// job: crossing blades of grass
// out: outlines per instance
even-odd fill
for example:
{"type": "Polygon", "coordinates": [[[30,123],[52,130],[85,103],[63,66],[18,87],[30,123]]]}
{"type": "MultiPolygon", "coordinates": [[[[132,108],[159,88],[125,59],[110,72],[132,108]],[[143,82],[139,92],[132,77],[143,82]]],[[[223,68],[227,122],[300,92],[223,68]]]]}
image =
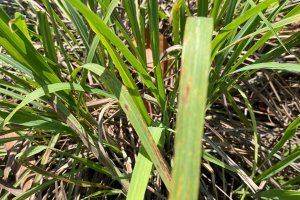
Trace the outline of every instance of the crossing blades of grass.
{"type": "Polygon", "coordinates": [[[298,149],[281,161],[278,162],[274,165],[266,170],[261,174],[257,176],[254,180],[256,182],[258,182],[268,178],[276,174],[281,171],[287,167],[296,160],[300,158],[300,150],[298,149]]]}
{"type": "Polygon", "coordinates": [[[253,193],[256,193],[258,191],[258,187],[254,182],[247,174],[242,168],[240,168],[238,164],[234,162],[234,160],[227,155],[221,148],[206,136],[204,135],[203,137],[214,149],[229,165],[230,167],[234,168],[239,176],[247,186],[251,189],[253,193]]]}
{"type": "MultiPolygon", "coordinates": [[[[231,66],[231,72],[233,71],[241,64],[253,53],[263,45],[272,35],[272,33],[273,32],[269,31],[266,33],[249,49],[247,51],[242,57],[237,60],[239,61],[235,63],[234,66],[231,66]]],[[[294,20],[298,21],[300,16],[298,15],[300,11],[300,4],[293,9],[282,19],[278,22],[271,24],[272,27],[274,27],[276,32],[279,32],[284,26],[285,25],[292,23],[294,20]]],[[[278,57],[279,56],[286,51],[284,47],[280,45],[272,52],[272,56],[270,56],[270,54],[263,55],[261,59],[257,60],[257,64],[265,61],[271,61],[272,57],[276,59],[276,53],[278,57]],[[269,57],[269,60],[265,59],[269,57]]],[[[220,52],[229,47],[230,46],[234,45],[235,43],[245,39],[251,37],[255,36],[258,32],[264,31],[267,29],[265,28],[261,28],[256,31],[236,40],[236,41],[230,44],[222,50],[220,52]]],[[[299,42],[296,38],[300,35],[296,33],[296,34],[292,36],[289,40],[285,41],[284,42],[285,46],[289,48],[291,48],[291,46],[296,45],[295,43],[299,42]]]]}
{"type": "MultiPolygon", "coordinates": [[[[87,132],[85,129],[79,122],[75,117],[62,103],[62,102],[57,100],[57,98],[52,102],[51,102],[54,108],[59,114],[59,115],[72,129],[80,138],[83,143],[94,155],[112,174],[116,177],[118,178],[120,177],[124,177],[122,173],[120,171],[115,165],[104,150],[102,145],[98,145],[98,149],[91,137],[91,133],[87,132]]],[[[124,190],[127,191],[128,189],[128,184],[127,180],[123,179],[118,179],[118,180],[122,185],[124,190]]]]}
{"type": "Polygon", "coordinates": [[[122,78],[124,84],[128,89],[130,93],[133,100],[139,109],[139,110],[143,116],[147,124],[148,125],[149,125],[151,121],[148,113],[139,92],[137,87],[125,63],[121,58],[119,54],[115,51],[109,43],[103,36],[99,36],[105,46],[111,57],[122,78]]]}
{"type": "MultiPolygon", "coordinates": [[[[300,14],[296,14],[296,15],[291,16],[283,19],[277,22],[271,24],[271,25],[274,29],[281,28],[292,23],[299,21],[300,15],[300,14]]],[[[267,27],[263,27],[265,28],[258,29],[258,30],[243,37],[242,37],[234,42],[227,46],[223,49],[219,52],[221,52],[235,45],[244,40],[252,37],[265,32],[269,31],[269,28],[267,27]]],[[[268,32],[268,34],[273,34],[270,32],[268,32]]],[[[272,35],[268,36],[269,37],[272,35]]]]}
{"type": "Polygon", "coordinates": [[[68,1],[62,1],[62,3],[64,6],[65,10],[66,10],[69,17],[71,21],[72,21],[76,28],[86,48],[89,49],[88,34],[88,29],[85,23],[80,15],[68,1]]]}
{"type": "MultiPolygon", "coordinates": [[[[133,171],[129,188],[127,196],[127,200],[142,200],[144,199],[144,195],[147,187],[150,175],[152,170],[153,164],[146,155],[147,155],[145,149],[142,147],[140,151],[136,160],[136,163],[133,171]]],[[[159,127],[149,127],[149,131],[150,131],[154,139],[157,145],[161,136],[162,132],[163,129],[159,127]]]]}
{"type": "Polygon", "coordinates": [[[25,192],[21,195],[14,198],[12,199],[15,200],[20,200],[25,199],[38,192],[47,187],[48,187],[54,183],[56,181],[53,179],[48,181],[47,181],[34,187],[33,187],[29,190],[25,192]]]}
{"type": "Polygon", "coordinates": [[[57,23],[55,19],[55,12],[52,8],[49,2],[49,0],[42,0],[42,1],[45,6],[52,24],[53,30],[59,46],[60,48],[60,50],[64,58],[64,60],[66,64],[68,69],[68,73],[71,73],[72,69],[72,64],[71,66],[70,60],[68,56],[65,48],[63,44],[62,35],[60,31],[58,25],[57,27],[57,23]]]}
{"type": "Polygon", "coordinates": [[[102,198],[107,198],[109,196],[118,195],[122,193],[122,191],[120,190],[114,189],[110,189],[112,190],[101,190],[96,192],[92,194],[87,196],[87,197],[80,199],[83,200],[90,199],[94,199],[99,198],[100,200],[102,196],[102,198]]]}
{"type": "MultiPolygon", "coordinates": [[[[118,169],[111,160],[107,158],[104,151],[99,151],[95,145],[90,133],[86,132],[82,125],[78,121],[70,111],[59,101],[58,102],[57,98],[51,102],[55,108],[55,109],[65,121],[72,129],[76,133],[78,134],[82,141],[91,151],[95,156],[97,158],[117,177],[123,177],[123,176],[118,169]]],[[[39,99],[39,98],[48,94],[64,90],[73,90],[84,91],[86,92],[90,90],[77,84],[67,83],[58,83],[56,84],[52,84],[42,87],[27,95],[21,103],[2,121],[0,126],[3,128],[10,120],[16,112],[27,104],[35,100],[39,99]]],[[[105,94],[103,95],[107,94],[111,97],[115,98],[104,91],[97,89],[91,89],[90,92],[94,93],[94,92],[98,93],[99,92],[105,94]]],[[[126,191],[128,187],[127,184],[128,184],[126,180],[119,180],[123,186],[126,191]]]]}
{"type": "Polygon", "coordinates": [[[226,40],[234,30],[240,26],[243,23],[252,17],[257,15],[259,11],[266,9],[271,4],[277,1],[275,0],[267,0],[260,3],[253,8],[250,9],[246,11],[241,15],[234,20],[223,28],[221,33],[217,35],[214,39],[212,43],[212,59],[211,57],[212,61],[216,55],[218,52],[218,51],[225,42],[226,40]]]}
{"type": "Polygon", "coordinates": [[[285,143],[295,135],[297,130],[300,125],[300,117],[298,117],[291,123],[290,124],[287,128],[283,134],[281,138],[276,144],[273,148],[271,152],[269,154],[267,160],[271,159],[273,155],[277,153],[285,143]]]}
{"type": "Polygon", "coordinates": [[[176,127],[175,144],[175,153],[172,184],[170,198],[171,200],[176,199],[198,199],[201,156],[202,152],[202,138],[204,122],[204,118],[206,107],[206,99],[208,83],[208,74],[209,70],[211,38],[213,23],[211,19],[199,17],[200,18],[188,18],[186,25],[183,46],[183,60],[179,91],[179,103],[176,127]]]}
{"type": "MultiPolygon", "coordinates": [[[[52,134],[51,139],[49,140],[47,148],[41,157],[40,165],[42,169],[44,169],[48,166],[47,165],[51,159],[49,159],[52,152],[53,151],[49,148],[54,148],[55,144],[56,145],[60,138],[61,134],[59,133],[55,134],[52,134]]],[[[33,180],[34,184],[37,184],[42,180],[43,176],[42,174],[37,174],[33,180]]]]}
{"type": "Polygon", "coordinates": [[[91,71],[100,76],[102,81],[107,88],[115,94],[118,99],[120,105],[134,128],[140,139],[142,144],[155,167],[158,171],[164,183],[169,191],[170,185],[171,178],[169,170],[157,146],[156,145],[154,140],[150,133],[146,123],[143,118],[137,107],[134,103],[128,91],[114,75],[101,66],[96,64],[87,64],[82,66],[82,67],[91,71]]]}
{"type": "Polygon", "coordinates": [[[143,63],[139,62],[129,50],[120,38],[112,32],[112,30],[106,25],[104,21],[100,19],[97,15],[87,8],[83,3],[78,0],[69,0],[70,3],[81,12],[90,25],[92,30],[97,34],[101,41],[101,38],[105,38],[118,48],[120,51],[128,61],[134,68],[138,73],[140,77],[145,84],[150,90],[158,101],[159,101],[161,107],[163,105],[162,98],[159,96],[158,91],[156,87],[152,81],[151,78],[146,70],[146,66],[145,63],[143,63]]]}
{"type": "Polygon", "coordinates": [[[65,151],[60,150],[53,148],[49,148],[53,151],[60,154],[65,156],[66,157],[71,158],[87,166],[97,172],[101,173],[101,174],[103,173],[107,175],[112,176],[112,174],[106,169],[97,163],[85,158],[80,157],[73,154],[69,153],[65,151]]]}
{"type": "MultiPolygon", "coordinates": [[[[281,46],[277,46],[277,47],[273,49],[269,52],[266,54],[262,55],[262,57],[256,61],[256,63],[269,62],[283,54],[285,51],[285,49],[281,46]]],[[[299,41],[300,36],[300,32],[296,32],[288,38],[284,40],[283,41],[286,47],[290,49],[300,44],[300,39],[299,41]]]]}
{"type": "MultiPolygon", "coordinates": [[[[34,129],[47,131],[54,132],[68,133],[72,133],[72,130],[65,124],[51,117],[44,116],[40,113],[36,113],[32,110],[27,108],[26,109],[22,109],[17,112],[12,118],[10,121],[10,123],[30,128],[34,128],[34,129]]],[[[1,108],[3,108],[12,110],[17,107],[15,105],[1,102],[0,104],[1,108]]],[[[0,123],[7,117],[9,113],[4,111],[0,113],[0,123]]]]}
{"type": "Polygon", "coordinates": [[[101,94],[108,97],[114,97],[114,96],[109,94],[104,91],[97,89],[88,89],[88,87],[83,87],[78,84],[66,83],[55,83],[57,84],[53,84],[42,87],[27,95],[21,103],[5,118],[1,124],[1,127],[3,127],[8,123],[15,113],[27,104],[47,94],[56,92],[64,90],[69,90],[88,91],[95,93],[101,94]]]}
{"type": "Polygon", "coordinates": [[[2,45],[13,58],[30,70],[31,70],[34,76],[35,80],[38,80],[42,84],[47,82],[50,83],[60,82],[59,78],[55,74],[54,72],[46,62],[44,58],[36,51],[34,47],[22,33],[18,32],[13,32],[0,18],[0,27],[1,25],[0,34],[0,45],[2,45]]]}
{"type": "Polygon", "coordinates": [[[18,162],[22,163],[22,165],[26,167],[32,171],[39,174],[43,174],[44,177],[50,177],[54,179],[59,180],[64,182],[74,184],[83,187],[93,187],[109,189],[111,187],[102,184],[86,181],[78,180],[69,178],[64,175],[58,175],[54,173],[49,172],[38,167],[32,164],[26,160],[24,159],[19,159],[18,162]]]}

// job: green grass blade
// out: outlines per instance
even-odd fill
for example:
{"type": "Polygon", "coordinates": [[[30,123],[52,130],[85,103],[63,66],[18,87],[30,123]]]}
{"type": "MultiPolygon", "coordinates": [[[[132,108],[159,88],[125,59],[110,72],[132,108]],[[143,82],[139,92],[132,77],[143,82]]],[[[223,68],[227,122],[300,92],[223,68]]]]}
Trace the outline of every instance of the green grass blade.
{"type": "Polygon", "coordinates": [[[89,48],[88,35],[88,29],[85,23],[80,15],[69,2],[64,0],[62,3],[67,11],[71,20],[74,24],[84,44],[86,48],[89,48]]]}
{"type": "Polygon", "coordinates": [[[99,44],[100,40],[98,36],[95,36],[90,46],[90,48],[87,55],[86,59],[86,63],[90,63],[93,62],[94,56],[95,58],[97,48],[99,44]]]}
{"type": "Polygon", "coordinates": [[[0,7],[0,18],[6,23],[8,23],[10,19],[10,18],[5,11],[1,5],[0,7]]]}
{"type": "Polygon", "coordinates": [[[24,97],[21,95],[6,89],[2,88],[0,88],[0,93],[4,95],[6,95],[10,97],[14,97],[12,98],[16,99],[22,100],[24,97]]]}
{"type": "Polygon", "coordinates": [[[253,134],[254,142],[254,154],[253,158],[254,158],[252,170],[252,175],[255,175],[258,163],[259,153],[260,138],[258,133],[256,119],[253,108],[246,95],[241,89],[238,89],[239,92],[243,98],[248,109],[252,123],[253,134]]]}
{"type": "Polygon", "coordinates": [[[51,150],[55,152],[65,156],[69,158],[71,158],[87,166],[97,172],[102,173],[100,174],[105,174],[109,176],[112,176],[112,174],[98,163],[95,163],[95,162],[88,159],[77,156],[70,153],[65,152],[67,151],[58,150],[60,149],[51,148],[51,150]]]}
{"type": "Polygon", "coordinates": [[[159,36],[159,30],[158,5],[158,1],[156,0],[150,0],[152,1],[148,1],[149,15],[150,31],[150,35],[152,52],[153,62],[153,66],[155,67],[154,72],[160,98],[162,103],[161,103],[163,111],[164,109],[163,101],[164,103],[166,98],[165,95],[165,88],[163,79],[162,70],[160,64],[160,52],[159,45],[160,41],[159,36]]]}
{"type": "MultiPolygon", "coordinates": [[[[43,117],[40,115],[34,114],[27,111],[20,110],[20,111],[16,113],[10,121],[10,123],[15,124],[26,127],[40,130],[53,132],[66,133],[72,133],[72,129],[65,124],[54,119],[47,117],[43,117]]],[[[0,123],[7,117],[9,113],[4,112],[0,112],[0,123]]]]}
{"type": "Polygon", "coordinates": [[[26,67],[14,59],[5,54],[1,53],[0,54],[0,60],[6,63],[11,65],[15,68],[19,70],[27,75],[32,78],[33,78],[33,74],[32,74],[31,70],[30,70],[26,67]]]}
{"type": "Polygon", "coordinates": [[[68,43],[70,43],[71,40],[74,44],[79,46],[79,44],[74,35],[68,28],[64,23],[60,17],[61,16],[59,16],[54,12],[53,14],[55,19],[59,26],[63,29],[65,33],[65,37],[69,36],[69,38],[65,41],[68,43]]]}
{"type": "Polygon", "coordinates": [[[296,176],[282,184],[284,186],[291,186],[296,183],[299,183],[300,179],[300,178],[299,174],[298,176],[296,176]]]}
{"type": "Polygon", "coordinates": [[[289,200],[296,200],[300,199],[300,192],[295,190],[287,190],[273,189],[269,189],[271,190],[262,191],[257,194],[257,196],[261,198],[272,199],[289,200]]]}
{"type": "MultiPolygon", "coordinates": [[[[256,61],[256,63],[269,62],[276,58],[281,56],[285,51],[285,50],[282,46],[278,46],[278,47],[272,49],[272,50],[265,54],[260,58],[256,61]]],[[[283,40],[283,42],[288,49],[290,49],[300,44],[300,39],[299,41],[300,36],[300,32],[297,32],[295,33],[285,40],[283,40]]]]}
{"type": "Polygon", "coordinates": [[[242,112],[235,101],[233,97],[229,92],[225,92],[225,94],[226,98],[232,107],[233,109],[236,113],[240,119],[245,125],[247,127],[251,128],[251,125],[244,113],[242,112]]]}
{"type": "Polygon", "coordinates": [[[242,68],[237,70],[232,73],[235,73],[245,71],[254,70],[267,69],[280,70],[284,70],[294,72],[300,72],[300,64],[281,63],[280,63],[260,63],[258,64],[254,64],[243,67],[242,68]]]}
{"type": "Polygon", "coordinates": [[[1,72],[9,77],[13,80],[14,80],[16,85],[23,88],[24,89],[26,89],[31,90],[32,88],[39,87],[39,84],[34,81],[29,77],[23,76],[25,77],[21,78],[20,77],[15,75],[11,72],[3,68],[0,68],[0,72],[1,72]]]}
{"type": "MultiPolygon", "coordinates": [[[[16,26],[28,40],[29,41],[31,42],[31,38],[29,34],[29,29],[28,31],[27,25],[25,19],[25,18],[22,14],[17,12],[16,14],[15,12],[15,18],[9,22],[11,27],[13,24],[16,25],[16,26]]],[[[13,27],[12,29],[14,29],[13,27]]]]}
{"type": "MultiPolygon", "coordinates": [[[[48,143],[47,148],[43,154],[42,156],[41,154],[41,159],[40,164],[41,168],[45,169],[50,160],[49,161],[50,154],[51,156],[52,150],[49,148],[54,148],[60,138],[61,134],[59,133],[54,133],[51,137],[50,141],[48,143]]],[[[34,184],[38,184],[41,180],[43,177],[43,175],[41,174],[37,174],[34,179],[33,182],[34,184]]]]}
{"type": "Polygon", "coordinates": [[[25,159],[41,152],[47,149],[47,146],[41,145],[37,146],[32,146],[27,149],[26,150],[21,152],[16,155],[16,158],[20,158],[25,159]]]}
{"type": "Polygon", "coordinates": [[[49,0],[42,0],[42,1],[45,6],[50,18],[52,24],[53,30],[57,39],[58,44],[60,48],[60,52],[61,51],[64,58],[65,63],[67,64],[68,72],[70,74],[71,74],[72,68],[72,66],[69,58],[66,51],[63,43],[61,34],[58,28],[57,23],[55,20],[55,12],[52,8],[49,2],[49,0]]]}
{"type": "MultiPolygon", "coordinates": [[[[15,137],[3,138],[0,139],[0,143],[1,145],[6,143],[9,142],[14,141],[27,140],[25,139],[32,140],[34,138],[45,138],[45,136],[19,136],[15,137]]],[[[20,131],[19,129],[18,131],[20,131]]]]}
{"type": "Polygon", "coordinates": [[[275,0],[265,0],[248,10],[244,12],[244,13],[229,24],[225,26],[223,30],[226,31],[228,31],[236,28],[243,23],[252,17],[255,16],[261,11],[265,9],[270,6],[277,1],[275,0]]]}
{"type": "Polygon", "coordinates": [[[173,6],[171,14],[172,14],[172,22],[173,30],[172,28],[173,34],[173,40],[175,45],[180,43],[180,28],[179,24],[180,18],[179,20],[181,10],[181,6],[183,6],[184,2],[183,0],[178,0],[173,6]]]}
{"type": "MultiPolygon", "coordinates": [[[[86,63],[90,63],[92,62],[94,57],[95,57],[97,47],[98,47],[100,40],[98,36],[95,36],[90,46],[90,48],[87,55],[86,62],[86,63]]],[[[118,4],[118,0],[113,0],[109,5],[106,11],[105,17],[103,21],[106,23],[108,22],[112,14],[114,9],[115,9],[118,4]]],[[[100,64],[104,65],[104,62],[103,62],[100,64]]]]}
{"type": "Polygon", "coordinates": [[[109,5],[106,11],[105,18],[104,17],[104,22],[107,23],[112,14],[114,10],[117,6],[119,2],[119,0],[112,0],[109,5]]]}
{"type": "Polygon", "coordinates": [[[110,196],[123,194],[122,193],[122,191],[121,190],[113,189],[111,190],[104,190],[98,191],[81,199],[82,200],[90,199],[94,199],[99,198],[97,199],[106,198],[110,196]]]}
{"type": "MultiPolygon", "coordinates": [[[[144,198],[145,193],[151,173],[153,165],[152,161],[146,156],[147,154],[144,148],[142,146],[136,160],[136,164],[135,164],[131,179],[127,196],[126,200],[143,200],[144,198]]],[[[156,144],[158,144],[160,138],[162,134],[162,128],[158,127],[149,127],[149,131],[150,131],[156,144]]]]}
{"type": "MultiPolygon", "coordinates": [[[[230,71],[233,71],[241,64],[253,53],[263,45],[267,42],[267,41],[272,35],[272,33],[273,32],[269,31],[263,35],[241,58],[239,58],[238,62],[233,66],[232,66],[230,71]]],[[[289,21],[293,21],[293,16],[298,14],[300,11],[300,4],[299,4],[286,15],[282,20],[277,23],[271,24],[272,27],[275,28],[275,31],[279,32],[282,27],[293,22],[289,22],[289,21]],[[284,22],[286,23],[283,25],[281,25],[276,28],[275,27],[276,24],[284,22]]],[[[245,39],[250,38],[255,36],[257,32],[261,31],[262,29],[264,30],[267,28],[262,28],[257,31],[253,33],[250,33],[242,38],[240,38],[228,46],[232,46],[241,41],[245,39]]],[[[281,44],[277,49],[279,48],[280,52],[284,53],[282,52],[286,51],[284,47],[281,44]]],[[[256,61],[257,63],[262,62],[264,61],[260,59],[256,61]]],[[[294,18],[297,22],[300,16],[294,18]]],[[[279,55],[277,51],[277,56],[278,56],[282,55],[280,53],[279,55]]],[[[271,55],[276,56],[276,53],[271,55]]],[[[296,41],[292,41],[292,45],[294,42],[296,41]]],[[[291,48],[287,46],[286,44],[287,48],[291,48]]],[[[297,39],[294,40],[298,41],[297,39]]],[[[261,56],[264,57],[265,59],[265,56],[261,56]]],[[[281,9],[283,9],[282,6],[281,9]]],[[[239,51],[235,52],[238,53],[238,52],[239,51]]]]}
{"type": "Polygon", "coordinates": [[[208,74],[210,67],[210,54],[211,38],[213,26],[212,20],[208,18],[188,18],[186,26],[183,47],[183,60],[179,92],[179,100],[178,117],[176,126],[177,132],[175,136],[175,153],[171,194],[170,199],[198,199],[201,156],[202,152],[202,137],[204,125],[204,117],[206,109],[206,99],[208,84],[208,74]]]}
{"type": "Polygon", "coordinates": [[[213,0],[212,3],[213,6],[211,12],[211,16],[213,20],[213,23],[217,22],[217,20],[220,9],[222,1],[223,0],[213,0]]]}
{"type": "MultiPolygon", "coordinates": [[[[253,37],[246,40],[245,40],[241,42],[237,45],[232,47],[231,48],[226,50],[226,52],[222,53],[223,57],[222,63],[220,64],[223,64],[227,56],[229,56],[231,51],[233,51],[232,56],[231,54],[230,58],[226,64],[225,70],[224,70],[223,74],[225,74],[233,68],[232,66],[235,61],[236,63],[237,58],[241,55],[242,51],[248,46],[253,39],[253,37]]],[[[241,29],[234,37],[230,42],[234,41],[238,39],[244,35],[248,34],[254,31],[260,23],[260,19],[258,16],[247,21],[246,23],[241,29]]]]}
{"type": "Polygon", "coordinates": [[[37,15],[39,23],[38,23],[42,41],[45,52],[46,57],[50,59],[54,62],[57,63],[57,57],[54,45],[55,44],[53,38],[48,22],[46,13],[44,12],[38,12],[37,15]]]}
{"type": "MultiPolygon", "coordinates": [[[[231,22],[234,15],[234,12],[237,10],[235,9],[237,2],[237,0],[232,0],[228,2],[223,3],[226,4],[228,3],[229,4],[228,9],[226,13],[225,20],[225,25],[229,24],[231,22]]],[[[221,17],[218,17],[218,22],[220,18],[221,17]]]]}
{"type": "Polygon", "coordinates": [[[197,3],[197,16],[200,16],[207,17],[208,13],[208,0],[198,0],[197,3]]]}
{"type": "Polygon", "coordinates": [[[131,26],[133,35],[136,42],[137,48],[140,54],[143,59],[142,62],[146,62],[146,58],[145,49],[146,51],[145,44],[144,45],[143,42],[141,33],[138,20],[139,18],[137,14],[136,6],[135,3],[136,3],[135,0],[126,0],[128,1],[124,1],[124,4],[126,12],[128,16],[129,21],[131,26]]]}
{"type": "Polygon", "coordinates": [[[233,172],[236,173],[238,173],[238,171],[234,168],[226,164],[210,154],[204,151],[203,152],[203,159],[215,164],[216,165],[217,165],[223,168],[233,172]]]}

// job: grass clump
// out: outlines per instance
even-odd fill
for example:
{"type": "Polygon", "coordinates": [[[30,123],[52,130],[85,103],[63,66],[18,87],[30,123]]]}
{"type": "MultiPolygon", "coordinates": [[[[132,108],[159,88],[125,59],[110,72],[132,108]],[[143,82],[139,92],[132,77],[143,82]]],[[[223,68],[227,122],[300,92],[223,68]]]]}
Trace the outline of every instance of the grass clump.
{"type": "Polygon", "coordinates": [[[244,199],[263,198],[296,199],[298,195],[298,159],[300,155],[296,138],[299,124],[299,100],[294,89],[298,87],[299,58],[296,52],[299,48],[299,29],[300,5],[288,1],[264,0],[255,2],[251,0],[239,1],[216,0],[210,1],[163,1],[53,0],[31,1],[23,0],[13,4],[16,10],[12,11],[5,1],[0,9],[0,99],[0,157],[3,161],[0,168],[1,199],[13,198],[18,199],[32,198],[59,199],[199,199],[244,199]]]}

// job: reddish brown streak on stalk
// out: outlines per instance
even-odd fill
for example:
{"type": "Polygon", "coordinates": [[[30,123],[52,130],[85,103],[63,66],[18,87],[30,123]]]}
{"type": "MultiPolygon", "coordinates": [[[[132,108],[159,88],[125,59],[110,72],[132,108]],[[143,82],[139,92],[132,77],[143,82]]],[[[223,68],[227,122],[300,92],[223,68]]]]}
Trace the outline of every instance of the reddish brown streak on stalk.
{"type": "Polygon", "coordinates": [[[182,98],[182,102],[185,104],[187,100],[190,93],[190,84],[188,83],[185,88],[184,92],[184,96],[182,98]]]}
{"type": "Polygon", "coordinates": [[[128,104],[124,104],[125,109],[128,111],[129,111],[129,107],[128,104]]]}

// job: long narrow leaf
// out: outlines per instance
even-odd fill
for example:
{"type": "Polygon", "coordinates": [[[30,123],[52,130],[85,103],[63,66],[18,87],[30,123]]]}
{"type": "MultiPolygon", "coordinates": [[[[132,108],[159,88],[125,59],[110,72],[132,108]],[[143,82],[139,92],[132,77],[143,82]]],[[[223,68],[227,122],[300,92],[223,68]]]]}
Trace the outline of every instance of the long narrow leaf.
{"type": "MultiPolygon", "coordinates": [[[[127,200],[142,200],[144,199],[144,195],[148,184],[149,178],[150,177],[153,165],[152,161],[144,155],[147,155],[145,149],[142,147],[140,151],[136,160],[136,163],[134,167],[134,171],[133,171],[128,192],[127,196],[127,200]]],[[[158,144],[160,138],[162,133],[162,128],[158,127],[149,127],[149,129],[154,139],[156,144],[158,144]]]]}
{"type": "Polygon", "coordinates": [[[233,72],[234,73],[245,71],[254,70],[266,69],[283,70],[294,72],[300,72],[300,64],[281,63],[260,63],[258,64],[254,64],[246,66],[233,72]]]}
{"type": "Polygon", "coordinates": [[[206,107],[206,99],[208,84],[208,76],[210,61],[210,54],[211,38],[213,23],[211,19],[198,17],[200,18],[188,18],[186,26],[183,47],[183,66],[180,80],[178,117],[176,125],[175,146],[175,154],[173,171],[172,188],[170,199],[198,199],[199,185],[200,167],[202,150],[202,137],[204,125],[204,119],[206,107]]]}

